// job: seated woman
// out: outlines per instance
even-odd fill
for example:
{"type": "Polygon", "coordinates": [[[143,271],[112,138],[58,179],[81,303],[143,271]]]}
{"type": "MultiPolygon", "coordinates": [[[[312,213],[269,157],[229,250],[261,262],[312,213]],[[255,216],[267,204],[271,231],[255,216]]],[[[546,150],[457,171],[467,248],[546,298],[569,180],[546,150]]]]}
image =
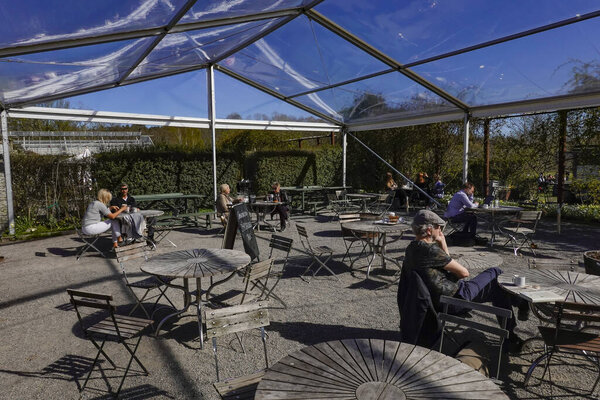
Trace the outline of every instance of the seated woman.
{"type": "Polygon", "coordinates": [[[216,203],[217,216],[220,218],[224,226],[226,225],[229,217],[230,208],[232,204],[239,202],[237,199],[233,199],[230,195],[230,186],[227,184],[220,184],[220,194],[217,196],[216,203]]]}
{"type": "Polygon", "coordinates": [[[397,199],[400,205],[406,204],[408,210],[408,205],[407,201],[408,197],[405,190],[398,186],[394,180],[391,172],[386,172],[386,187],[385,189],[388,195],[392,197],[392,209],[401,208],[395,204],[397,199]]]}
{"type": "Polygon", "coordinates": [[[111,193],[105,189],[100,189],[97,195],[97,199],[90,203],[82,220],[82,232],[87,235],[94,235],[102,233],[112,227],[112,234],[113,248],[118,247],[118,243],[122,241],[119,221],[115,220],[116,217],[127,208],[126,204],[122,205],[117,211],[113,212],[110,211],[107,206],[110,202],[112,198],[111,193]],[[109,218],[108,220],[103,220],[103,216],[109,218]]]}

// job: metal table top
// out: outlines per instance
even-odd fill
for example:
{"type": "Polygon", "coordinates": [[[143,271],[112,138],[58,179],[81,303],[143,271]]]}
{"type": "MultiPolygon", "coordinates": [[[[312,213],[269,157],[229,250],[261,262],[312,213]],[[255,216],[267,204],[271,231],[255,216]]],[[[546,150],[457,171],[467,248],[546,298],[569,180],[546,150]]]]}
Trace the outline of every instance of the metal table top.
{"type": "Polygon", "coordinates": [[[178,278],[200,278],[214,276],[231,273],[244,267],[249,264],[251,260],[249,255],[241,251],[226,249],[207,248],[203,249],[180,250],[156,255],[140,266],[142,271],[150,274],[178,278]]]}

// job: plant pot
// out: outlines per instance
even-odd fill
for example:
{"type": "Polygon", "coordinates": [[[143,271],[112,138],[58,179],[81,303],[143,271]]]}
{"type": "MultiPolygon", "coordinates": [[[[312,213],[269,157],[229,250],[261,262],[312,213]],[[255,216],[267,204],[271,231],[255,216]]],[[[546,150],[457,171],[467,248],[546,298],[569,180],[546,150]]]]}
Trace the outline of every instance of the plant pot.
{"type": "Polygon", "coordinates": [[[584,252],[583,259],[584,257],[585,274],[600,275],[600,250],[593,250],[591,251],[584,252]]]}

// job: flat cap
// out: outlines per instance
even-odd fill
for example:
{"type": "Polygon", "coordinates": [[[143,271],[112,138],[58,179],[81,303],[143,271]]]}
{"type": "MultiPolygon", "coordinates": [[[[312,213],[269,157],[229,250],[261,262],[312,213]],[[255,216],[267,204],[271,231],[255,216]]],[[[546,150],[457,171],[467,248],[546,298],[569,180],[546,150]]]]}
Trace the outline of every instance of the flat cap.
{"type": "Polygon", "coordinates": [[[429,224],[442,226],[446,224],[446,223],[443,219],[433,212],[429,210],[420,210],[415,216],[413,220],[413,224],[418,225],[424,225],[429,224]]]}

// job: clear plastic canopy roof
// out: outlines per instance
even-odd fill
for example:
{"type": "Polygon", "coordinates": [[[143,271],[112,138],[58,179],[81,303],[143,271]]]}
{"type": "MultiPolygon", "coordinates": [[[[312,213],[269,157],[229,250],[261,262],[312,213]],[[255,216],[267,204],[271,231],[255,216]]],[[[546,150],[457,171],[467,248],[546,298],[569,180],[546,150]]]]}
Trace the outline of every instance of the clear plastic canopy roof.
{"type": "Polygon", "coordinates": [[[329,122],[353,128],[402,125],[421,120],[436,121],[455,119],[463,115],[495,116],[519,112],[547,111],[600,105],[600,2],[591,0],[516,0],[494,1],[468,0],[232,0],[107,0],[92,2],[77,0],[48,1],[24,0],[0,3],[0,108],[10,109],[186,73],[210,67],[329,122]]]}

